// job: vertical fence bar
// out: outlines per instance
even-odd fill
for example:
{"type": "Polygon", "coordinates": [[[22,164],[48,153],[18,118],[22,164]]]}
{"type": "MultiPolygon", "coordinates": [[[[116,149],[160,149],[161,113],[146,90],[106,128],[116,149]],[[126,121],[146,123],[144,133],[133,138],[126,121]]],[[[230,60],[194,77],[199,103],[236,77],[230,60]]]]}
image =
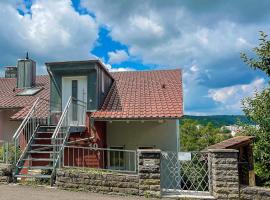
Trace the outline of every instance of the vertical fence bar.
{"type": "Polygon", "coordinates": [[[69,152],[70,150],[68,146],[68,154],[67,152],[68,156],[68,162],[67,162],[69,166],[70,161],[69,160],[70,157],[69,152]]]}
{"type": "Polygon", "coordinates": [[[90,168],[97,168],[111,171],[132,172],[137,172],[137,151],[127,150],[121,150],[101,148],[86,147],[78,146],[67,146],[69,145],[65,146],[64,145],[64,149],[68,151],[63,157],[68,156],[67,161],[63,166],[66,167],[78,167],[83,169],[90,168]],[[105,155],[107,155],[107,160],[106,159],[105,155]],[[107,166],[105,163],[107,162],[107,166]]]}

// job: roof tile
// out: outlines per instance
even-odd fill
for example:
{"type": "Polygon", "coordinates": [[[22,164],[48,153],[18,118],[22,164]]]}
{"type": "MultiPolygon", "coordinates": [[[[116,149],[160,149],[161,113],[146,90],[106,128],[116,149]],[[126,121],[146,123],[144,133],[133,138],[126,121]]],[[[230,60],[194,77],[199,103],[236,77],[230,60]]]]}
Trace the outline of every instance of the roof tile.
{"type": "Polygon", "coordinates": [[[21,110],[20,110],[11,117],[11,119],[16,120],[20,120],[24,118],[33,104],[35,100],[40,96],[41,102],[39,106],[38,116],[36,116],[40,118],[44,118],[49,115],[48,114],[49,106],[49,91],[50,93],[49,84],[49,76],[45,75],[41,75],[43,76],[37,76],[36,79],[36,87],[42,89],[37,94],[30,96],[18,96],[17,94],[22,91],[24,90],[16,88],[16,78],[0,78],[0,109],[17,108],[21,108],[21,110]]]}
{"type": "Polygon", "coordinates": [[[101,109],[93,113],[92,117],[96,119],[111,119],[115,118],[120,119],[133,119],[156,118],[179,118],[183,116],[182,78],[181,75],[181,70],[158,70],[154,71],[147,71],[117,72],[111,73],[115,80],[103,104],[101,109]]]}

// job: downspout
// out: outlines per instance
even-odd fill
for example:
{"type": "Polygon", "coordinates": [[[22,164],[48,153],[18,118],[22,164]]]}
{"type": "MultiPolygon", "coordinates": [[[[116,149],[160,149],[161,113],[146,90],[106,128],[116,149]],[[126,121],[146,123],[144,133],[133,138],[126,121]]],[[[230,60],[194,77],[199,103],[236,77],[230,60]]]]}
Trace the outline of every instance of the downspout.
{"type": "Polygon", "coordinates": [[[96,139],[96,134],[95,133],[97,132],[94,125],[94,119],[92,118],[91,117],[90,115],[89,126],[91,137],[89,137],[93,140],[96,139]]]}

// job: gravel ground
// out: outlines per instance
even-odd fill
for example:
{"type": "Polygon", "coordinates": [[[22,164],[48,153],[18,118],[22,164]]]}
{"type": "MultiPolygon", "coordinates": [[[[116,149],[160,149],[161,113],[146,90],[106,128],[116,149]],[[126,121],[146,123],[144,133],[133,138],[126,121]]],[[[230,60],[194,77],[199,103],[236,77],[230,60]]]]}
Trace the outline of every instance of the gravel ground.
{"type": "Polygon", "coordinates": [[[83,192],[75,192],[60,190],[55,188],[37,187],[28,186],[16,185],[0,185],[0,200],[125,200],[144,200],[146,199],[142,197],[124,196],[104,195],[102,194],[83,192]]]}

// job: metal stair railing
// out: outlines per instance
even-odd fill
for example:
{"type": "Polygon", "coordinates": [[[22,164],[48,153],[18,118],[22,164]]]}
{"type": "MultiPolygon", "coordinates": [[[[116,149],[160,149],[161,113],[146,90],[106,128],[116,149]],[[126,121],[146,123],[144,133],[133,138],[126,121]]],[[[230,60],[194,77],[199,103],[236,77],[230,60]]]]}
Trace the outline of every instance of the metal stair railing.
{"type": "Polygon", "coordinates": [[[53,153],[53,170],[51,176],[51,184],[53,184],[54,178],[56,173],[56,169],[60,167],[62,162],[64,146],[69,137],[69,131],[71,126],[85,125],[85,119],[86,103],[83,102],[79,100],[77,100],[71,97],[70,96],[60,118],[54,132],[52,137],[53,153]],[[74,120],[73,119],[74,113],[77,117],[79,113],[79,118],[75,120],[77,123],[73,124],[74,120]]]}
{"type": "Polygon", "coordinates": [[[21,161],[26,154],[29,146],[39,125],[40,125],[41,120],[37,118],[37,110],[40,99],[41,98],[37,98],[33,105],[26,116],[13,136],[14,150],[14,163],[17,169],[19,166],[21,161]]]}

